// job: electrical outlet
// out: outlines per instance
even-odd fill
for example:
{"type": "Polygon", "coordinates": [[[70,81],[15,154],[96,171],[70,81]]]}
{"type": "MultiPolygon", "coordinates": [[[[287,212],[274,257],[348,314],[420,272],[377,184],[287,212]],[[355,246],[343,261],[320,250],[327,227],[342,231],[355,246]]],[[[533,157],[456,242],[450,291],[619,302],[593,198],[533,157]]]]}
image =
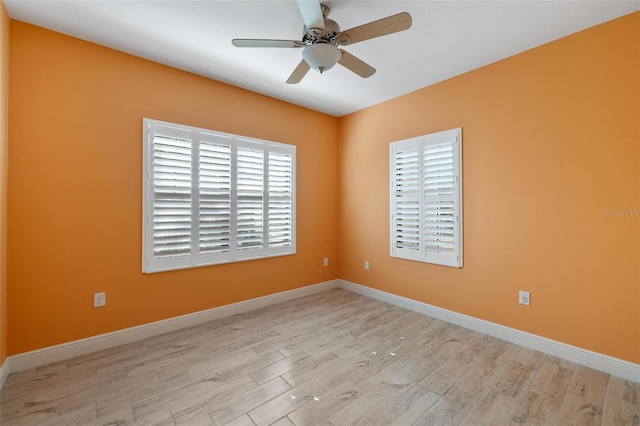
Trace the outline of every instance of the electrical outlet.
{"type": "Polygon", "coordinates": [[[369,262],[370,261],[366,260],[364,262],[364,268],[365,270],[369,270],[369,262]]]}
{"type": "Polygon", "coordinates": [[[329,258],[324,258],[323,263],[324,267],[330,266],[329,265],[329,258]]]}
{"type": "Polygon", "coordinates": [[[519,291],[519,303],[522,305],[530,306],[530,293],[527,291],[519,291]]]}
{"type": "Polygon", "coordinates": [[[97,293],[94,293],[94,308],[98,307],[102,307],[106,305],[106,297],[105,292],[101,292],[97,293]]]}

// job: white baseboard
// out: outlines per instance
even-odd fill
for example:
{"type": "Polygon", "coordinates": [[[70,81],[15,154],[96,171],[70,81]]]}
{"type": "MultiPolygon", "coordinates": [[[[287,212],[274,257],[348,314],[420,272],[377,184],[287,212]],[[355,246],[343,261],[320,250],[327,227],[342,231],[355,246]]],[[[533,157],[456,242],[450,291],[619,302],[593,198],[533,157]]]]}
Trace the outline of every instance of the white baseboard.
{"type": "Polygon", "coordinates": [[[501,325],[445,309],[414,300],[343,280],[337,280],[340,288],[398,306],[457,325],[495,337],[554,356],[638,383],[640,383],[640,365],[606,355],[598,353],[501,325]]]}
{"type": "Polygon", "coordinates": [[[9,373],[21,371],[60,361],[96,351],[184,328],[204,323],[213,320],[245,312],[301,297],[336,288],[338,284],[337,279],[317,284],[252,299],[150,323],[74,341],[10,356],[5,361],[0,370],[0,389],[9,373]]]}
{"type": "Polygon", "coordinates": [[[1,390],[3,386],[9,374],[10,374],[9,369],[9,364],[6,359],[0,367],[0,388],[1,390]]]}

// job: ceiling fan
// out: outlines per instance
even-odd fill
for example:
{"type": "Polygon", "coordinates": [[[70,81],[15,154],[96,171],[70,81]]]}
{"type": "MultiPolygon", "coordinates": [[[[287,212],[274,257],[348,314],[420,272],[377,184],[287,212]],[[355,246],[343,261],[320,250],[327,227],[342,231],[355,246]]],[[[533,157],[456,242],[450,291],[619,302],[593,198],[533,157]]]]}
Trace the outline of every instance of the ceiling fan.
{"type": "Polygon", "coordinates": [[[411,16],[405,12],[394,15],[343,31],[335,21],[327,18],[330,11],[329,7],[316,0],[296,0],[305,24],[303,32],[302,40],[250,39],[233,39],[232,44],[237,47],[253,47],[304,48],[302,54],[303,58],[286,82],[290,84],[298,84],[312,67],[322,73],[338,63],[363,78],[367,78],[375,73],[376,69],[354,56],[338,47],[348,45],[408,29],[412,23],[411,16]]]}

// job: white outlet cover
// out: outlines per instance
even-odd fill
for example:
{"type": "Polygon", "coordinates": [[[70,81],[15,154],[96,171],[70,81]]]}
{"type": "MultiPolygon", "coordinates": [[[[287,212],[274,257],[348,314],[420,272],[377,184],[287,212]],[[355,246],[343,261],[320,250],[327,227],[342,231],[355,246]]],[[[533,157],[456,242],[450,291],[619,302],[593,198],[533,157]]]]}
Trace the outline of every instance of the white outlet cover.
{"type": "Polygon", "coordinates": [[[530,293],[526,291],[519,291],[519,303],[523,305],[529,306],[530,304],[530,293]]]}
{"type": "Polygon", "coordinates": [[[98,293],[94,293],[94,307],[102,307],[106,305],[106,296],[105,292],[100,292],[98,293]]]}

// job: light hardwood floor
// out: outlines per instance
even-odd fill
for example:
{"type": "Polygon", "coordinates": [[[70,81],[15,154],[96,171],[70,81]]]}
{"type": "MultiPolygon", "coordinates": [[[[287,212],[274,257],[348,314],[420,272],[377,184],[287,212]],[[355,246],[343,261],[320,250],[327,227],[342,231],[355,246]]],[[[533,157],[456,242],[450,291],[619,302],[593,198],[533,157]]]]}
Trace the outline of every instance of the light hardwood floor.
{"type": "Polygon", "coordinates": [[[342,290],[331,290],[258,310],[10,375],[1,393],[1,425],[175,425],[324,425],[512,425],[521,424],[640,425],[640,385],[432,318],[342,290]]]}

